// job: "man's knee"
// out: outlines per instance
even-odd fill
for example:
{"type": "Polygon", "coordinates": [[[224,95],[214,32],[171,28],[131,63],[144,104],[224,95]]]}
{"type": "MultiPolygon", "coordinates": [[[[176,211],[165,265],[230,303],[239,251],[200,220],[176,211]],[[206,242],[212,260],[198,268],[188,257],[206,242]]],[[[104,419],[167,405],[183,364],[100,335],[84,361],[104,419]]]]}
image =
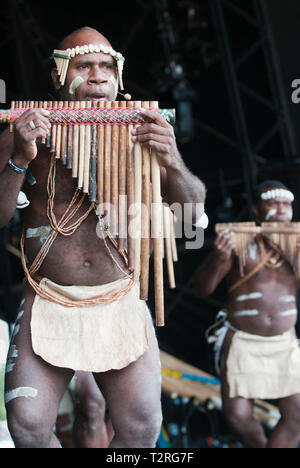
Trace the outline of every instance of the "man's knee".
{"type": "Polygon", "coordinates": [[[244,408],[237,405],[237,406],[232,407],[228,408],[224,407],[224,415],[228,425],[229,425],[232,430],[239,430],[242,428],[252,420],[252,416],[251,412],[250,412],[244,408]]]}
{"type": "Polygon", "coordinates": [[[16,446],[17,447],[34,448],[43,447],[47,445],[52,437],[53,427],[52,423],[47,418],[43,416],[43,411],[38,411],[28,408],[28,406],[22,404],[22,399],[15,402],[10,402],[7,406],[7,419],[9,430],[16,446]]]}
{"type": "Polygon", "coordinates": [[[79,401],[78,400],[75,410],[75,414],[76,418],[80,419],[81,423],[85,425],[87,428],[92,429],[99,426],[99,425],[104,423],[105,417],[105,406],[106,408],[105,402],[103,398],[85,398],[79,401]]]}
{"type": "MultiPolygon", "coordinates": [[[[150,448],[155,446],[160,433],[162,422],[162,413],[160,407],[155,410],[140,410],[133,413],[129,416],[126,423],[122,425],[123,429],[122,439],[124,440],[129,447],[137,447],[150,448]]],[[[115,432],[118,433],[118,427],[115,432]]]]}
{"type": "Polygon", "coordinates": [[[295,431],[300,432],[300,397],[296,398],[291,398],[291,400],[281,408],[281,410],[282,422],[288,426],[292,426],[290,427],[295,431]]]}

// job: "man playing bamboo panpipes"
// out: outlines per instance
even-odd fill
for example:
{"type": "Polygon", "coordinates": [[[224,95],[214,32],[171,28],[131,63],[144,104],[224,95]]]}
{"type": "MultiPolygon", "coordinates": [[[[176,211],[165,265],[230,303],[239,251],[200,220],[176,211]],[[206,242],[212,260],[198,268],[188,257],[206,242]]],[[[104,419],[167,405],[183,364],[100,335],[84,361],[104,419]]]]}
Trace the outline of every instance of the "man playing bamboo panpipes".
{"type": "MultiPolygon", "coordinates": [[[[47,146],[36,142],[37,138],[47,139],[50,133],[49,112],[40,109],[29,109],[15,122],[13,133],[6,132],[1,135],[1,158],[3,171],[0,175],[1,199],[1,226],[5,225],[13,214],[25,177],[25,169],[30,167],[32,177],[36,177],[36,184],[32,186],[26,183],[23,189],[30,204],[25,213],[24,245],[27,261],[23,260],[27,283],[11,343],[7,364],[5,396],[9,428],[17,447],[57,448],[59,444],[52,431],[57,415],[59,403],[75,371],[91,371],[106,400],[115,434],[110,447],[154,447],[159,434],[161,425],[161,371],[158,346],[151,318],[145,302],[140,299],[138,286],[126,264],[126,249],[114,248],[114,239],[102,238],[97,227],[99,222],[94,209],[86,196],[77,194],[77,185],[66,166],[56,162],[47,146]]],[[[115,52],[105,37],[92,28],[83,28],[71,34],[62,42],[58,59],[68,60],[68,66],[52,70],[53,81],[61,101],[90,101],[94,104],[116,100],[121,74],[118,64],[123,56],[115,52]]],[[[175,203],[196,205],[204,202],[205,190],[203,183],[187,169],[178,151],[172,126],[157,112],[145,109],[144,114],[149,122],[132,131],[131,141],[156,151],[161,170],[162,195],[169,204],[175,203]]],[[[195,216],[190,223],[199,224],[195,216]]],[[[102,225],[100,231],[108,228],[102,225]]]]}
{"type": "MultiPolygon", "coordinates": [[[[297,316],[296,294],[298,282],[295,272],[283,249],[278,246],[279,240],[272,240],[267,232],[254,235],[251,242],[245,242],[244,247],[245,260],[241,275],[240,261],[236,254],[238,238],[234,231],[238,229],[233,223],[232,230],[223,228],[217,237],[211,255],[204,261],[196,275],[195,289],[200,296],[210,295],[226,276],[228,285],[228,297],[226,307],[226,322],[210,341],[215,342],[216,362],[220,364],[220,373],[222,384],[223,410],[229,426],[233,432],[245,446],[254,448],[288,448],[297,447],[300,440],[300,353],[295,331],[297,316]],[[256,398],[261,399],[277,399],[282,418],[268,440],[261,425],[253,419],[253,402],[256,398]]],[[[294,196],[282,183],[275,181],[266,181],[257,187],[253,209],[258,225],[270,227],[272,222],[280,237],[288,243],[288,234],[278,233],[292,221],[294,196]]],[[[291,241],[291,248],[298,256],[299,246],[299,239],[296,234],[291,241]]]]}

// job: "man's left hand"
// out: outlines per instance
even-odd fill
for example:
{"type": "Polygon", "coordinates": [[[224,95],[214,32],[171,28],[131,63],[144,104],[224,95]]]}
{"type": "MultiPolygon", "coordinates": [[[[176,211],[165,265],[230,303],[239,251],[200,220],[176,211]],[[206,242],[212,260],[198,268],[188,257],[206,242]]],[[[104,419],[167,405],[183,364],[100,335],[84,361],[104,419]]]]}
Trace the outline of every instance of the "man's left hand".
{"type": "Polygon", "coordinates": [[[181,157],[177,148],[175,136],[173,128],[159,113],[144,109],[142,109],[142,113],[143,113],[148,122],[144,123],[132,130],[132,139],[134,143],[139,143],[143,145],[146,145],[157,152],[159,164],[167,169],[180,169],[181,157]]]}

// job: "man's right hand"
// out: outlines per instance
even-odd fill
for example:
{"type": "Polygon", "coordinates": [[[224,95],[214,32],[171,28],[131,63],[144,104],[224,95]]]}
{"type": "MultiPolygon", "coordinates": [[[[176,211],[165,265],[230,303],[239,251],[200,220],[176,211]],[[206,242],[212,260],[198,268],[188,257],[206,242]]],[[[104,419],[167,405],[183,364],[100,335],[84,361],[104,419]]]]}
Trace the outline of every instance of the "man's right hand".
{"type": "Polygon", "coordinates": [[[36,139],[40,137],[45,138],[47,137],[51,129],[51,125],[47,117],[50,113],[49,111],[42,109],[29,109],[17,119],[14,125],[14,147],[13,151],[15,164],[24,168],[28,167],[30,163],[37,155],[37,151],[36,139]],[[36,128],[32,128],[31,123],[32,121],[35,127],[36,128]]]}
{"type": "Polygon", "coordinates": [[[214,253],[216,257],[220,260],[225,262],[226,261],[231,257],[233,249],[235,248],[235,243],[233,238],[234,234],[228,230],[223,230],[225,231],[220,232],[217,237],[214,244],[214,253]]]}

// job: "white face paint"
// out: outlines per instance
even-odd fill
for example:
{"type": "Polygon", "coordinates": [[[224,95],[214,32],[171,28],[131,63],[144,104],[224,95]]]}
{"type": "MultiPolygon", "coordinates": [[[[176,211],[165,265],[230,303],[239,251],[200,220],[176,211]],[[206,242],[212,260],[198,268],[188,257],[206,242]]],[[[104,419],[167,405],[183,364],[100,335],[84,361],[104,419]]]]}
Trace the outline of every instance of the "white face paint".
{"type": "Polygon", "coordinates": [[[269,219],[277,214],[277,210],[275,209],[270,209],[267,213],[265,217],[265,221],[269,221],[269,219]]]}
{"type": "Polygon", "coordinates": [[[77,89],[84,81],[84,79],[80,76],[76,76],[70,85],[69,90],[69,94],[73,96],[74,96],[77,89]]]}
{"type": "Polygon", "coordinates": [[[115,78],[112,74],[109,78],[109,79],[112,83],[114,87],[114,93],[115,97],[114,100],[116,100],[118,92],[118,88],[119,86],[117,78],[115,78]]]}
{"type": "Polygon", "coordinates": [[[263,295],[263,294],[259,292],[254,292],[247,295],[242,295],[236,298],[236,301],[240,302],[250,300],[258,299],[264,296],[263,295]]]}
{"type": "Polygon", "coordinates": [[[252,309],[254,310],[246,310],[238,312],[237,311],[234,315],[237,317],[251,316],[255,316],[259,315],[259,314],[258,310],[252,309]]]}
{"type": "Polygon", "coordinates": [[[291,209],[287,211],[286,216],[287,214],[288,221],[292,221],[293,217],[293,213],[292,209],[291,209]]]}

